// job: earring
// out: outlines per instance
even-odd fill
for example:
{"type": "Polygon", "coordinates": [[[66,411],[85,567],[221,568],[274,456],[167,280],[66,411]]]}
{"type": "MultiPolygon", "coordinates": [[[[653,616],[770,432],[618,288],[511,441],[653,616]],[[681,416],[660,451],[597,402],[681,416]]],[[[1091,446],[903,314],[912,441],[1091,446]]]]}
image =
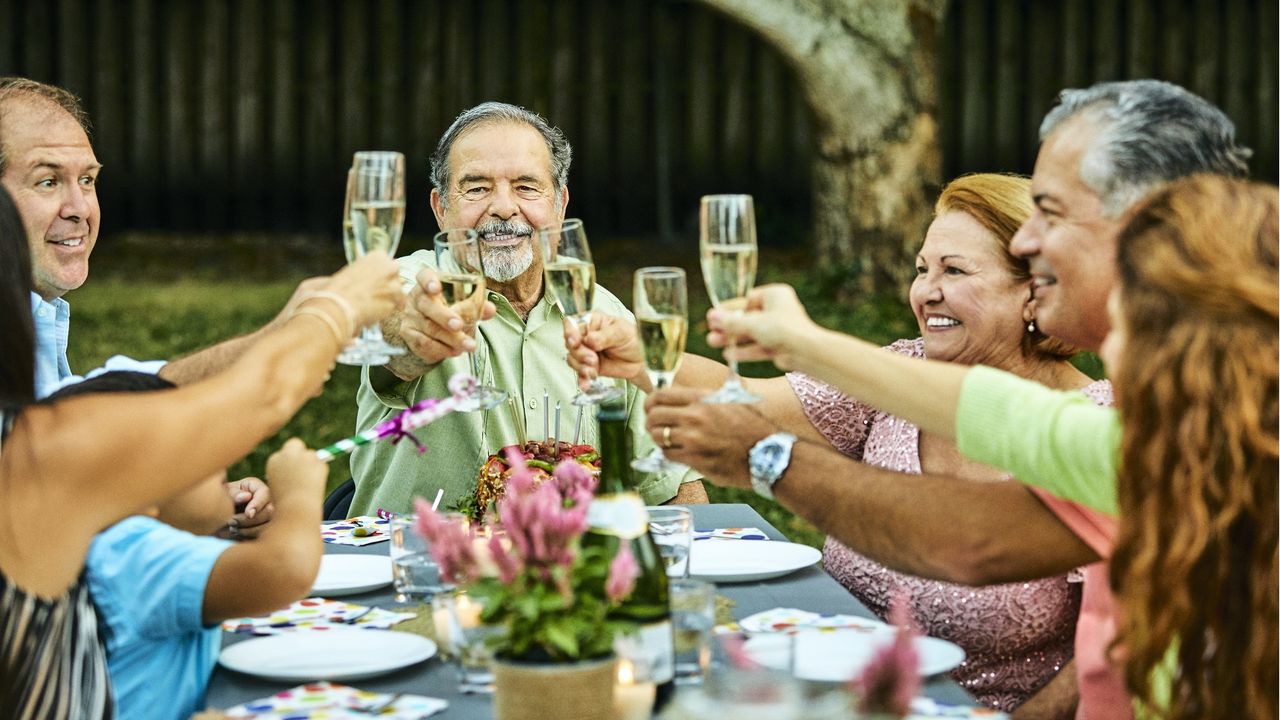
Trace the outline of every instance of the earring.
{"type": "Polygon", "coordinates": [[[1032,320],[1028,322],[1026,330],[1028,334],[1033,334],[1037,331],[1037,327],[1033,318],[1032,320]]]}

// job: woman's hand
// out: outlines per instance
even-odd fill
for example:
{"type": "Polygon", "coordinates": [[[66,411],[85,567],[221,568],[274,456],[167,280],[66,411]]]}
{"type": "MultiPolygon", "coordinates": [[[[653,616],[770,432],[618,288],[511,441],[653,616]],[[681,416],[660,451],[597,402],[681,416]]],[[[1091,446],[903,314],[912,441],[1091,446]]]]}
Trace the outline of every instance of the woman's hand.
{"type": "Polygon", "coordinates": [[[738,361],[771,360],[781,369],[792,369],[794,365],[792,354],[801,340],[822,330],[810,318],[791,285],[771,284],[753,289],[746,298],[745,306],[726,303],[709,311],[707,318],[709,327],[708,342],[712,347],[725,347],[731,339],[735,343],[731,353],[738,361]]]}
{"type": "Polygon", "coordinates": [[[578,373],[580,385],[585,391],[591,380],[598,376],[620,378],[629,380],[646,391],[650,388],[644,366],[643,351],[635,324],[626,320],[600,312],[592,312],[586,328],[580,328],[566,318],[564,322],[564,333],[568,363],[578,373]]]}
{"type": "Polygon", "coordinates": [[[323,287],[324,291],[335,293],[347,301],[353,311],[356,330],[379,321],[403,307],[405,299],[398,273],[398,266],[386,253],[379,251],[369,253],[335,273],[323,287]]]}

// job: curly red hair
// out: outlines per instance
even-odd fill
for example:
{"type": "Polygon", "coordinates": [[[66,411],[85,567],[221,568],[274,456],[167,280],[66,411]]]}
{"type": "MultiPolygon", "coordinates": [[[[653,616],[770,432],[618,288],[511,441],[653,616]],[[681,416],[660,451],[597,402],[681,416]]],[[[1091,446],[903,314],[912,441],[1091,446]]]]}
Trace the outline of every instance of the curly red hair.
{"type": "Polygon", "coordinates": [[[1277,595],[1280,582],[1277,566],[1278,397],[1277,188],[1214,176],[1198,176],[1170,185],[1146,201],[1118,238],[1119,307],[1127,334],[1122,360],[1114,375],[1117,403],[1124,421],[1118,491],[1120,522],[1110,579],[1122,607],[1116,646],[1125,658],[1126,680],[1131,692],[1155,714],[1171,718],[1275,718],[1277,714],[1277,595]],[[1172,654],[1176,667],[1167,704],[1152,683],[1152,674],[1172,654]]]}

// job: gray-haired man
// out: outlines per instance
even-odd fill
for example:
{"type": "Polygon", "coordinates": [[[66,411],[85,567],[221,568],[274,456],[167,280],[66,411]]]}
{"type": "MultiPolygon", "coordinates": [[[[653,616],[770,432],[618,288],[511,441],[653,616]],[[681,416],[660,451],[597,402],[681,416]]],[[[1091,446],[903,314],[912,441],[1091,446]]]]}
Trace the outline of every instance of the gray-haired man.
{"type": "MultiPolygon", "coordinates": [[[[577,422],[576,409],[569,401],[577,392],[576,374],[566,365],[562,313],[543,293],[543,269],[534,231],[563,220],[569,197],[567,179],[572,152],[562,133],[533,112],[505,103],[488,102],[464,111],[444,133],[432,158],[431,206],[440,229],[474,228],[479,234],[487,277],[488,302],[481,322],[470,328],[442,299],[432,250],[419,251],[400,260],[403,280],[412,287],[405,311],[384,324],[384,335],[405,344],[411,352],[383,367],[366,370],[358,394],[358,430],[367,429],[414,401],[447,395],[447,378],[469,369],[461,355],[474,349],[483,360],[485,380],[515,395],[530,439],[553,435],[570,440],[577,422]],[[554,416],[543,399],[566,410],[559,431],[544,427],[544,417],[554,416]]],[[[352,454],[351,467],[356,486],[351,513],[409,510],[413,496],[431,497],[442,487],[445,508],[472,492],[483,458],[518,439],[516,425],[509,412],[501,408],[485,412],[451,414],[416,433],[430,449],[424,457],[406,443],[364,446],[352,454]]],[[[638,477],[638,489],[648,504],[706,500],[697,477],[670,473],[638,477]]],[[[635,452],[646,453],[653,445],[644,429],[643,394],[628,385],[627,404],[635,452]]],[[[631,317],[624,304],[597,284],[595,306],[606,313],[631,317]]],[[[589,409],[581,422],[581,442],[598,444],[597,425],[589,409]]]]}

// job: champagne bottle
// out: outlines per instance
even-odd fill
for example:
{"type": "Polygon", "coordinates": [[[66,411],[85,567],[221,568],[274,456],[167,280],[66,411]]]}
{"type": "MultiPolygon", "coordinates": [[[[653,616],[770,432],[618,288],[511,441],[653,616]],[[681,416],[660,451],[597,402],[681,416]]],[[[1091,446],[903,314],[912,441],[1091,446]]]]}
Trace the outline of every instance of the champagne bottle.
{"type": "Polygon", "coordinates": [[[614,618],[635,624],[637,632],[627,640],[638,643],[650,664],[650,677],[657,685],[654,713],[663,709],[674,693],[674,640],[668,593],[668,581],[663,561],[648,531],[648,515],[644,503],[630,483],[632,452],[624,402],[618,401],[601,405],[598,414],[601,461],[601,472],[595,498],[588,509],[589,532],[583,541],[602,545],[614,552],[624,543],[628,543],[639,569],[634,591],[613,612],[614,618]]]}

